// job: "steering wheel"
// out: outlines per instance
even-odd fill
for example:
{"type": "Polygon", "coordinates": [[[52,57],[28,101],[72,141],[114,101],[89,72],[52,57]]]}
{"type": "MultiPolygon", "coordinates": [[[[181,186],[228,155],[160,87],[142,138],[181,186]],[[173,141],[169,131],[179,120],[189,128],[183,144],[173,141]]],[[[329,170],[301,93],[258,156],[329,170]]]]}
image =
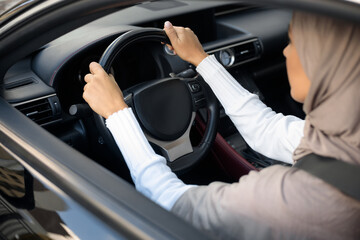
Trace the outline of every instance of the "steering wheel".
{"type": "MultiPolygon", "coordinates": [[[[142,83],[133,87],[123,90],[125,102],[131,107],[147,138],[153,147],[160,149],[161,153],[167,160],[168,166],[175,172],[183,172],[189,169],[201,160],[208,152],[215,138],[217,131],[217,126],[219,115],[219,109],[217,99],[210,88],[199,75],[191,78],[177,77],[175,76],[142,83]],[[195,118],[196,111],[203,108],[207,109],[208,115],[207,126],[199,146],[192,146],[190,139],[190,130],[195,118]]],[[[120,36],[112,42],[104,52],[99,62],[106,72],[109,73],[114,60],[124,49],[130,45],[143,41],[154,41],[166,43],[170,43],[169,39],[162,29],[152,28],[144,28],[142,29],[132,30],[120,36]]],[[[113,147],[117,146],[110,132],[105,125],[105,120],[102,116],[95,113],[95,119],[96,125],[105,143],[113,147]]]]}

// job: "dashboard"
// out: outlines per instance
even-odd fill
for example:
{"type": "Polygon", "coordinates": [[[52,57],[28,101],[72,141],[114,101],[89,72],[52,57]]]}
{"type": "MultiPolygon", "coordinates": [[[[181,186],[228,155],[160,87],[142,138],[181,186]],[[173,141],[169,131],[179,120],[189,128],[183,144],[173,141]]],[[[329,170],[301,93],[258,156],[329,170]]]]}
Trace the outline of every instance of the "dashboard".
{"type": "MultiPolygon", "coordinates": [[[[264,68],[272,63],[267,62],[270,56],[275,64],[283,60],[281,50],[287,42],[286,30],[292,13],[282,10],[269,9],[244,6],[222,5],[218,2],[214,2],[215,7],[208,7],[212,4],[201,4],[195,1],[193,5],[189,2],[166,8],[160,10],[156,7],[158,3],[150,3],[144,6],[137,6],[117,12],[79,28],[51,42],[35,53],[12,67],[5,77],[1,95],[11,103],[16,104],[49,94],[53,87],[53,93],[62,94],[63,90],[78,89],[83,86],[83,77],[87,72],[89,62],[98,60],[106,48],[117,36],[130,30],[142,27],[155,27],[162,28],[164,21],[168,20],[177,25],[190,27],[198,36],[206,51],[210,54],[214,54],[225,67],[232,68],[260,59],[264,68]],[[143,7],[144,17],[133,18],[132,12],[136,10],[137,14],[143,7]],[[22,94],[10,94],[21,87],[22,94]],[[172,12],[177,13],[173,17],[172,12]],[[24,91],[26,87],[30,91],[24,91]]],[[[179,72],[189,67],[176,57],[167,52],[163,45],[156,43],[144,43],[137,46],[132,46],[126,50],[125,54],[116,60],[113,67],[113,71],[121,88],[126,88],[141,81],[145,81],[166,76],[171,72],[179,72]]],[[[66,97],[59,96],[66,110],[68,106],[66,97]]],[[[78,101],[76,97],[70,101],[78,101]]]]}
{"type": "MultiPolygon", "coordinates": [[[[89,62],[98,61],[108,45],[120,35],[130,30],[148,27],[162,28],[165,21],[169,20],[175,25],[189,27],[196,33],[205,50],[216,57],[242,85],[250,91],[257,94],[269,105],[286,113],[297,115],[292,102],[290,107],[280,107],[277,101],[280,95],[288,95],[282,50],[287,42],[287,30],[291,15],[291,11],[243,5],[230,5],[221,1],[164,1],[150,2],[116,12],[87,24],[64,35],[45,45],[9,69],[0,88],[0,95],[26,115],[63,140],[79,149],[86,148],[87,131],[79,122],[79,116],[72,116],[68,110],[75,104],[85,104],[82,95],[84,84],[84,77],[88,72],[89,62]]],[[[168,50],[164,44],[157,42],[140,42],[127,48],[114,62],[110,73],[114,75],[122,91],[142,82],[166,77],[172,73],[177,74],[187,69],[195,67],[185,62],[168,50]]],[[[222,110],[219,130],[225,137],[234,132],[222,110]]]]}

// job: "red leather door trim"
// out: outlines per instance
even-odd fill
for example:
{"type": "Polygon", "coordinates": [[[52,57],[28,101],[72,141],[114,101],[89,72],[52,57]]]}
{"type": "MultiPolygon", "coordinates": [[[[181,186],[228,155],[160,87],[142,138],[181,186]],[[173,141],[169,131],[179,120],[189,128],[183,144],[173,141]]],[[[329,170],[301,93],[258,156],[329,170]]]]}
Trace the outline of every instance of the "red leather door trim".
{"type": "MultiPolygon", "coordinates": [[[[217,133],[213,147],[211,151],[215,158],[226,173],[230,176],[238,180],[242,175],[246,175],[249,171],[254,170],[259,171],[251,164],[231,147],[221,135],[217,133]]],[[[203,134],[206,126],[201,117],[197,115],[196,118],[196,126],[198,131],[203,134]]]]}

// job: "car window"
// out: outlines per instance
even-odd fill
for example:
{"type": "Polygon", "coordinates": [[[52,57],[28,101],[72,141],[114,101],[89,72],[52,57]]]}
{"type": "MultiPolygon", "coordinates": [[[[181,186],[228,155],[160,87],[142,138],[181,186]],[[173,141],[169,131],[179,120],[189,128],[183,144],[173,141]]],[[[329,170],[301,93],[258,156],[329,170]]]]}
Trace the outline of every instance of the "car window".
{"type": "Polygon", "coordinates": [[[0,218],[2,219],[0,223],[0,233],[1,239],[67,239],[71,240],[80,239],[89,239],[90,235],[94,239],[121,239],[121,237],[105,224],[89,213],[81,206],[72,200],[64,193],[59,190],[55,191],[42,183],[21,165],[17,158],[10,153],[0,144],[0,218]]]}
{"type": "Polygon", "coordinates": [[[21,198],[25,196],[25,187],[24,172],[24,168],[19,164],[16,161],[11,155],[4,150],[5,149],[0,148],[0,179],[2,183],[0,187],[0,192],[2,196],[13,198],[21,198]]]}
{"type": "Polygon", "coordinates": [[[21,1],[19,0],[0,0],[0,14],[4,12],[14,6],[21,1]]]}

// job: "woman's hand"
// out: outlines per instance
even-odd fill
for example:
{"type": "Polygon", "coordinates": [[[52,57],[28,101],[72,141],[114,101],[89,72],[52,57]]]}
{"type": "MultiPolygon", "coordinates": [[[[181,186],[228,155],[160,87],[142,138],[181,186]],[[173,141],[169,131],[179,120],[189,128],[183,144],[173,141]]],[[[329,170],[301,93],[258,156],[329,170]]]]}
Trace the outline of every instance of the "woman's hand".
{"type": "Polygon", "coordinates": [[[205,57],[206,58],[208,55],[203,49],[197,37],[191,29],[187,28],[179,27],[174,27],[168,20],[164,25],[164,29],[171,42],[172,45],[170,49],[174,50],[177,55],[185,61],[189,62],[197,67],[205,57]]]}
{"type": "Polygon", "coordinates": [[[109,116],[118,111],[128,107],[124,101],[122,92],[116,82],[112,75],[108,75],[100,65],[95,62],[89,64],[90,73],[86,75],[84,79],[87,84],[84,87],[83,97],[85,100],[94,111],[102,116],[107,119],[109,116]]]}

